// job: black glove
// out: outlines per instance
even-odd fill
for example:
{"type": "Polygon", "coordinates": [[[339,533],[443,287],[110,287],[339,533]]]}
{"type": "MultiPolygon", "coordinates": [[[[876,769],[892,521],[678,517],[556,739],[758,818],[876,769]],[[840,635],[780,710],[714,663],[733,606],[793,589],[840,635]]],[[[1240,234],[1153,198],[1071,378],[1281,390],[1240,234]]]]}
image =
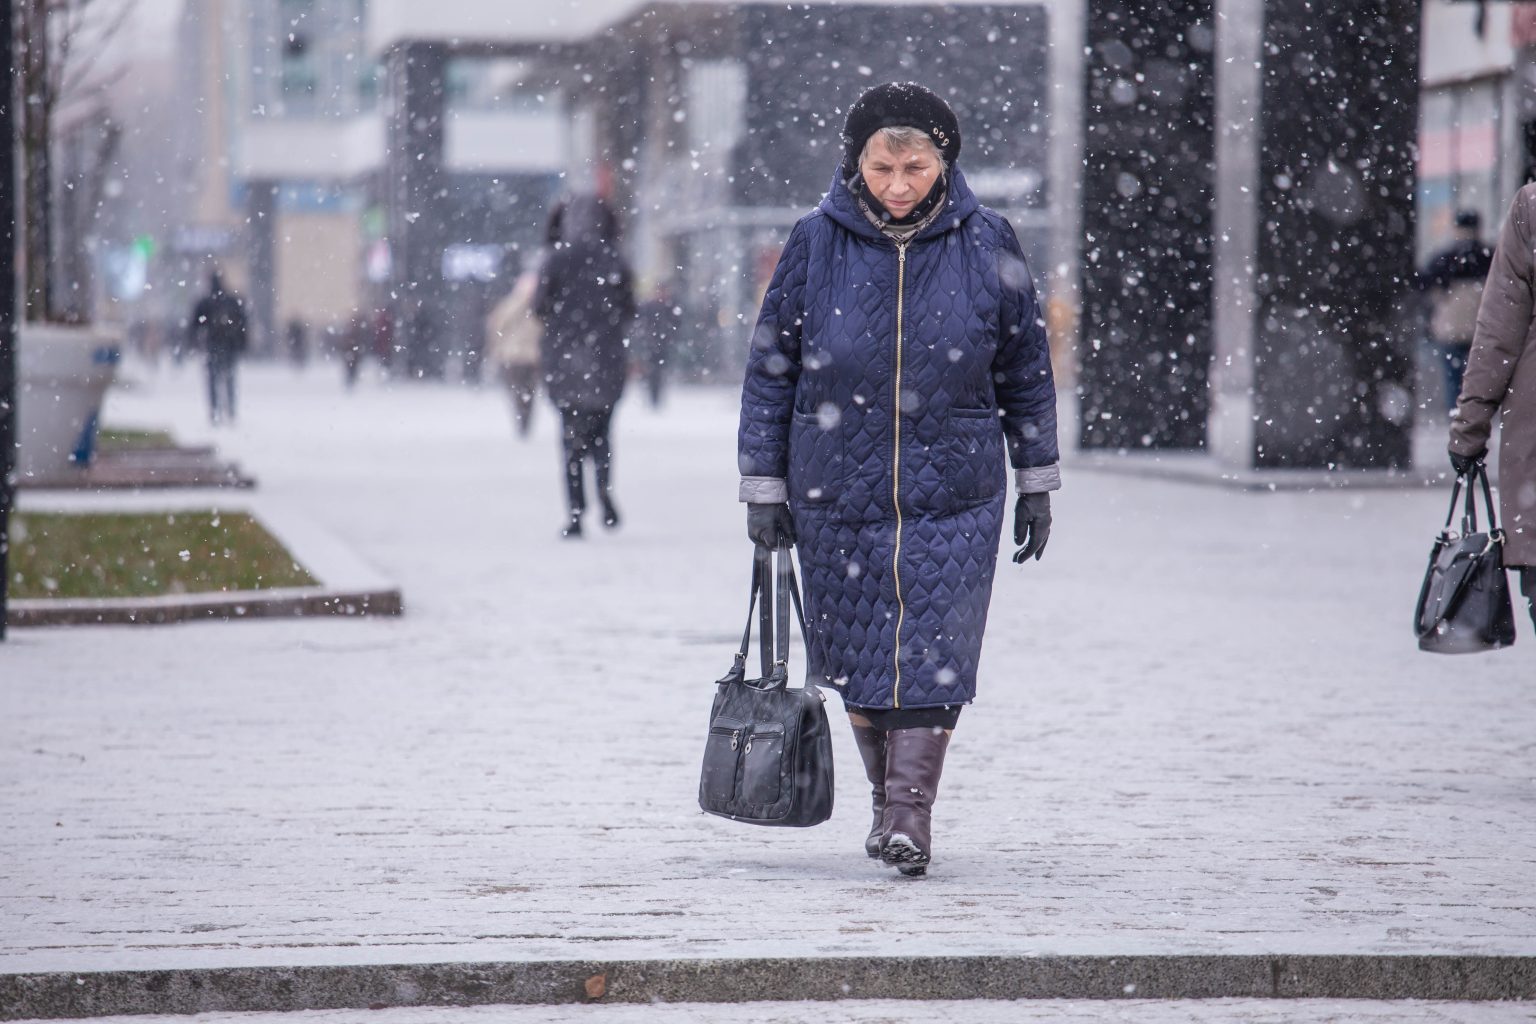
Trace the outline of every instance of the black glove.
{"type": "Polygon", "coordinates": [[[1450,462],[1458,477],[1466,477],[1486,456],[1488,450],[1484,448],[1472,455],[1462,455],[1453,450],[1449,452],[1450,462]]]}
{"type": "Polygon", "coordinates": [[[768,548],[788,547],[794,545],[796,538],[788,503],[747,503],[747,531],[749,538],[758,546],[768,548]]]}
{"type": "Polygon", "coordinates": [[[1021,564],[1031,556],[1037,560],[1041,557],[1049,538],[1051,523],[1050,501],[1048,492],[1020,494],[1015,507],[1014,542],[1022,546],[1013,556],[1014,563],[1021,564]]]}

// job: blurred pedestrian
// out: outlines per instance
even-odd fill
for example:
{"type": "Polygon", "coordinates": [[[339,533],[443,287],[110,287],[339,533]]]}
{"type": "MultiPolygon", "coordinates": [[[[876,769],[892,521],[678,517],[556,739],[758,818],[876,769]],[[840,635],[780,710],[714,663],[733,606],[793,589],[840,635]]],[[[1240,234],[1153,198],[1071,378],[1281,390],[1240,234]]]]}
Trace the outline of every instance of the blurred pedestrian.
{"type": "Polygon", "coordinates": [[[294,367],[301,370],[307,365],[308,357],[308,331],[306,325],[301,319],[295,317],[290,319],[286,327],[286,339],[289,358],[294,367]]]}
{"type": "Polygon", "coordinates": [[[355,388],[369,341],[369,330],[360,312],[354,310],[341,327],[338,337],[338,343],[344,366],[344,385],[349,391],[355,388]]]}
{"type": "Polygon", "coordinates": [[[388,310],[381,308],[374,310],[370,330],[372,353],[381,368],[388,369],[392,366],[395,354],[394,337],[394,319],[388,310]]]}
{"type": "Polygon", "coordinates": [[[661,405],[665,379],[669,369],[668,364],[678,331],[681,312],[670,284],[662,282],[639,308],[636,329],[636,360],[640,374],[645,383],[651,406],[658,409],[661,405]]]}
{"type": "Polygon", "coordinates": [[[1008,220],[977,202],[957,164],[962,132],[950,105],[921,85],[891,83],[868,90],[849,110],[843,134],[844,158],[819,206],[792,228],[767,292],[748,353],[737,449],[749,536],[760,547],[796,543],[804,576],[810,673],[841,692],[872,790],[873,820],[864,850],[907,875],[924,875],[932,856],[932,806],[961,707],[973,700],[1006,504],[1006,461],[1015,468],[1014,563],[1042,556],[1051,530],[1049,491],[1060,487],[1054,385],[1042,315],[1020,245],[1008,220]]]}
{"type": "Polygon", "coordinates": [[[1493,422],[1497,417],[1501,430],[1499,466],[1501,524],[1505,532],[1505,566],[1519,570],[1521,590],[1529,602],[1532,621],[1536,625],[1536,329],[1536,184],[1521,187],[1508,212],[1494,255],[1476,319],[1476,328],[1450,430],[1449,454],[1453,468],[1460,476],[1485,459],[1493,422]]]}
{"type": "Polygon", "coordinates": [[[582,537],[582,517],[585,510],[584,463],[593,462],[596,488],[606,528],[616,528],[621,520],[613,497],[611,423],[613,411],[625,384],[627,358],[626,336],[635,313],[631,271],[619,252],[619,220],[603,199],[582,195],[555,209],[547,231],[551,249],[542,269],[534,310],[544,325],[541,354],[544,382],[551,401],[560,412],[568,505],[567,522],[560,535],[569,539],[582,537]]]}
{"type": "Polygon", "coordinates": [[[532,411],[538,385],[542,325],[532,312],[540,276],[536,264],[523,271],[516,279],[510,292],[493,307],[486,324],[486,349],[511,399],[518,436],[525,439],[530,432],[532,411]]]}
{"type": "Polygon", "coordinates": [[[193,348],[201,348],[206,354],[209,391],[210,421],[215,424],[235,419],[236,369],[238,360],[247,348],[247,321],[242,301],[237,294],[226,290],[220,274],[216,270],[209,275],[208,292],[194,304],[190,324],[190,343],[193,348]]]}
{"type": "Polygon", "coordinates": [[[1492,265],[1493,251],[1480,240],[1480,215],[1473,210],[1460,210],[1455,217],[1455,240],[1435,254],[1418,277],[1419,287],[1427,293],[1429,305],[1429,337],[1441,364],[1446,407],[1454,412],[1473,339],[1484,282],[1492,265]]]}

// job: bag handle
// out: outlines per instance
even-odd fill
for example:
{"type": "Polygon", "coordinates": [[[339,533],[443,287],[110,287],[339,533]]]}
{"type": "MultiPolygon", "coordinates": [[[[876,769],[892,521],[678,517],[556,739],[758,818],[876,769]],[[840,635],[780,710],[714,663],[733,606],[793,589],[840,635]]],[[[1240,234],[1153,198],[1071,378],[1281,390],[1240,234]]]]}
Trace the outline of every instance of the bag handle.
{"type": "Polygon", "coordinates": [[[788,548],[775,548],[772,553],[775,571],[773,594],[774,598],[774,615],[772,644],[773,650],[772,667],[776,669],[782,667],[787,669],[789,644],[789,600],[791,571],[790,552],[788,548]]]}
{"type": "Polygon", "coordinates": [[[1489,534],[1497,534],[1499,530],[1496,517],[1496,508],[1493,500],[1490,481],[1486,466],[1481,464],[1477,467],[1483,493],[1488,519],[1489,534]]]}
{"type": "Polygon", "coordinates": [[[1496,513],[1486,466],[1477,462],[1464,477],[1457,475],[1444,529],[1448,533],[1454,520],[1457,503],[1462,496],[1462,486],[1465,478],[1466,488],[1461,525],[1461,535],[1465,536],[1478,532],[1478,519],[1475,498],[1475,484],[1480,483],[1483,494],[1490,534],[1498,533],[1496,513]]]}
{"type": "MultiPolygon", "coordinates": [[[[758,610],[757,599],[762,586],[764,557],[766,553],[759,549],[755,549],[751,574],[747,620],[738,649],[734,656],[732,668],[716,683],[723,684],[744,679],[747,654],[751,644],[753,613],[758,610]]],[[[765,675],[768,670],[767,651],[763,651],[763,671],[765,675]]],[[[766,609],[766,600],[763,607],[766,609]]]]}
{"type": "Polygon", "coordinates": [[[789,637],[789,609],[792,604],[803,638],[809,636],[790,546],[773,549],[754,547],[748,614],[742,638],[734,659],[732,669],[719,682],[742,681],[745,677],[745,664],[750,649],[754,610],[759,620],[759,652],[762,677],[773,677],[779,668],[784,668],[787,679],[789,637]],[[770,578],[769,562],[774,562],[773,574],[770,578]],[[761,592],[764,598],[759,606],[758,597],[761,592]]]}
{"type": "Polygon", "coordinates": [[[789,629],[789,611],[792,604],[803,640],[809,641],[809,634],[793,560],[792,547],[784,546],[773,550],[776,571],[775,578],[774,666],[788,667],[789,629]]]}

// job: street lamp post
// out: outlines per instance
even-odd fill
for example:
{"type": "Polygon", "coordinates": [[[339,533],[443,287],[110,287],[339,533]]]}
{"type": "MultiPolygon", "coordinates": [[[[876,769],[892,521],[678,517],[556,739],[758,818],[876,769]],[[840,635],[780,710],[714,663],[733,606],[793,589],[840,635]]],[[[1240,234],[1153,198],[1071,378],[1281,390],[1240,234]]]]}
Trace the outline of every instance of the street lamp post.
{"type": "Polygon", "coordinates": [[[0,92],[0,642],[5,639],[8,604],[10,518],[14,491],[12,478],[15,466],[16,377],[16,341],[17,337],[15,275],[16,209],[15,169],[16,87],[12,33],[13,0],[0,0],[0,59],[7,68],[6,85],[0,92]]]}

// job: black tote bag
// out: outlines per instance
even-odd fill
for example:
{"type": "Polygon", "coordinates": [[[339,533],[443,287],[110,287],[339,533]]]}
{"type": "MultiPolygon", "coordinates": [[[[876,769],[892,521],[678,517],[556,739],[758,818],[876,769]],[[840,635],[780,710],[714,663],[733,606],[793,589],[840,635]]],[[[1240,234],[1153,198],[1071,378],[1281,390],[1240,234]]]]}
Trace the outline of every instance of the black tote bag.
{"type": "Polygon", "coordinates": [[[1464,479],[1457,477],[1445,526],[1434,542],[1415,612],[1414,627],[1420,650],[1448,654],[1473,653],[1511,646],[1516,636],[1511,598],[1503,563],[1504,532],[1498,528],[1486,468],[1478,463],[1466,479],[1465,505],[1459,533],[1451,529],[1464,479]],[[1488,531],[1479,532],[1474,487],[1480,482],[1488,519],[1488,531]]]}
{"type": "Polygon", "coordinates": [[[809,681],[801,688],[788,687],[789,607],[792,600],[804,636],[805,626],[789,548],[776,549],[771,556],[776,566],[770,575],[768,550],[757,548],[754,555],[747,625],[731,670],[717,682],[703,759],[698,802],[704,811],[746,823],[771,826],[804,827],[819,824],[831,816],[833,804],[833,757],[830,733],[822,692],[809,681]],[[762,677],[746,679],[746,662],[751,642],[752,618],[759,594],[762,598],[759,637],[762,677]]]}

